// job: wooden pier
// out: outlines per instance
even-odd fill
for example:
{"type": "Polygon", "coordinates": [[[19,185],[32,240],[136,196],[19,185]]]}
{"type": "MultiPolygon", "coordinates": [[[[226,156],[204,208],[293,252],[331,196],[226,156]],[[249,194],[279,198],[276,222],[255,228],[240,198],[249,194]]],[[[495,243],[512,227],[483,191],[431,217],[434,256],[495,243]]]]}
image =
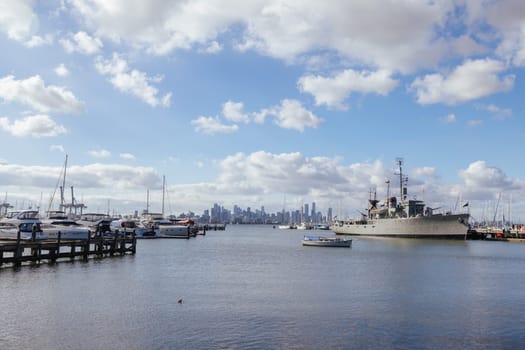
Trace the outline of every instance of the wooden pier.
{"type": "Polygon", "coordinates": [[[38,265],[42,263],[55,263],[59,261],[72,261],[79,259],[86,262],[89,258],[98,259],[115,255],[136,254],[136,237],[134,233],[125,235],[121,234],[116,234],[113,236],[101,236],[91,237],[85,240],[61,240],[59,235],[58,240],[21,240],[19,236],[18,239],[9,241],[0,241],[0,267],[6,265],[15,267],[19,267],[25,263],[31,265],[38,265]]]}

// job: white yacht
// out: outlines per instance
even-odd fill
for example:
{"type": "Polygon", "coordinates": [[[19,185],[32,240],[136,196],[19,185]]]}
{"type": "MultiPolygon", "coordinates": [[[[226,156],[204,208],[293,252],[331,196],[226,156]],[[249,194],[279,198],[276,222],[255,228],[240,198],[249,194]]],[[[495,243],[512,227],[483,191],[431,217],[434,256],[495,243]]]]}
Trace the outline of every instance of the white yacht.
{"type": "Polygon", "coordinates": [[[131,218],[122,218],[118,219],[112,221],[110,225],[112,232],[116,232],[129,234],[134,232],[137,237],[155,237],[155,232],[151,224],[147,226],[142,222],[140,220],[131,218]]]}
{"type": "Polygon", "coordinates": [[[111,223],[112,219],[109,215],[100,213],[86,213],[81,215],[80,219],[77,222],[81,225],[88,227],[90,230],[92,235],[95,234],[107,235],[112,233],[111,230],[111,223]]]}
{"type": "Polygon", "coordinates": [[[23,210],[17,211],[8,212],[0,221],[0,239],[9,240],[15,240],[18,238],[18,234],[20,231],[20,238],[25,240],[32,239],[34,234],[34,238],[38,240],[45,239],[47,238],[42,231],[40,227],[41,223],[39,216],[39,212],[36,210],[23,210]]]}
{"type": "Polygon", "coordinates": [[[178,224],[174,223],[170,220],[166,218],[160,213],[148,213],[143,215],[141,222],[147,227],[152,227],[157,237],[172,238],[190,238],[190,227],[186,225],[178,224]]]}

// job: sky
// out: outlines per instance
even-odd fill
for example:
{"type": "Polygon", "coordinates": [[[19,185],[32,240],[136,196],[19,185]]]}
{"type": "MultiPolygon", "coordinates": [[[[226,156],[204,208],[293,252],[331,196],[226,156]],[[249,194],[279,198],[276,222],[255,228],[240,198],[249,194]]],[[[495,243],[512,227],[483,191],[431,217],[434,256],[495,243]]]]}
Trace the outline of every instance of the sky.
{"type": "Polygon", "coordinates": [[[91,212],[131,213],[149,206],[150,211],[160,211],[165,178],[165,211],[176,214],[189,211],[200,213],[216,203],[230,210],[236,205],[271,211],[292,210],[312,201],[325,213],[330,206],[338,217],[354,217],[366,208],[371,190],[381,199],[387,197],[387,179],[397,190],[396,159],[402,158],[410,197],[426,201],[429,206],[446,210],[469,210],[475,220],[510,218],[516,222],[525,222],[525,98],[525,3],[521,0],[392,1],[378,0],[250,0],[147,0],[66,0],[58,1],[0,0],[0,203],[6,201],[18,209],[31,206],[44,210],[57,208],[66,155],[66,201],[71,201],[70,186],[74,188],[75,201],[84,203],[91,212]]]}

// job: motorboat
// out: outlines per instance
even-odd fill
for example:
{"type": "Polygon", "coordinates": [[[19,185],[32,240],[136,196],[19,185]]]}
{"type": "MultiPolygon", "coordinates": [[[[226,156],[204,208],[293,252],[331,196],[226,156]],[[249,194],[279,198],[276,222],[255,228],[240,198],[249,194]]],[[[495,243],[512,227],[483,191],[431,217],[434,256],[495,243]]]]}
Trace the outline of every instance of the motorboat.
{"type": "Polygon", "coordinates": [[[38,210],[21,210],[17,211],[7,212],[5,216],[0,221],[0,239],[14,240],[18,239],[18,235],[20,232],[20,239],[28,240],[33,238],[37,240],[45,239],[47,238],[43,233],[40,227],[41,223],[38,210]]]}
{"type": "Polygon", "coordinates": [[[187,225],[172,222],[172,221],[166,218],[160,213],[150,213],[143,215],[141,222],[147,227],[152,227],[154,231],[156,236],[162,238],[186,238],[186,239],[190,237],[190,227],[187,225]]]}
{"type": "Polygon", "coordinates": [[[109,215],[100,213],[86,213],[81,215],[80,219],[77,222],[82,225],[88,227],[91,231],[92,235],[112,235],[111,227],[111,223],[112,219],[109,215]]]}
{"type": "Polygon", "coordinates": [[[299,230],[308,230],[312,229],[312,226],[308,224],[307,224],[304,222],[300,223],[302,224],[297,225],[296,229],[297,228],[299,230]]]}
{"type": "Polygon", "coordinates": [[[304,236],[302,242],[303,246],[331,247],[351,247],[352,243],[352,239],[344,239],[336,237],[311,236],[304,236]]]}
{"type": "Polygon", "coordinates": [[[151,238],[156,236],[156,233],[152,225],[147,226],[143,224],[140,220],[132,218],[123,218],[117,219],[112,221],[110,225],[111,231],[117,233],[124,234],[128,234],[135,233],[136,236],[141,238],[144,237],[149,237],[151,238]]]}
{"type": "Polygon", "coordinates": [[[44,236],[48,239],[58,240],[59,236],[61,240],[85,240],[89,238],[91,234],[91,230],[87,227],[80,224],[73,220],[63,219],[49,219],[44,221],[39,225],[42,231],[44,236]]]}

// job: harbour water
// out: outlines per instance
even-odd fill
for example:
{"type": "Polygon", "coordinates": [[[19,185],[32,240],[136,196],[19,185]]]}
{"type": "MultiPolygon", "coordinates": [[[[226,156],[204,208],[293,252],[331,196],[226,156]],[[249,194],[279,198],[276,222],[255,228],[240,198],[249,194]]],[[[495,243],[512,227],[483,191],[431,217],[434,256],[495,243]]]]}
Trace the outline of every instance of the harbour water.
{"type": "Polygon", "coordinates": [[[0,268],[0,296],[1,304],[0,349],[364,349],[516,349],[525,347],[525,245],[500,242],[354,238],[352,248],[302,247],[301,240],[306,231],[274,229],[270,226],[246,225],[229,225],[225,231],[209,231],[206,236],[183,240],[141,240],[137,247],[137,254],[99,260],[67,262],[18,269],[0,268]]]}

